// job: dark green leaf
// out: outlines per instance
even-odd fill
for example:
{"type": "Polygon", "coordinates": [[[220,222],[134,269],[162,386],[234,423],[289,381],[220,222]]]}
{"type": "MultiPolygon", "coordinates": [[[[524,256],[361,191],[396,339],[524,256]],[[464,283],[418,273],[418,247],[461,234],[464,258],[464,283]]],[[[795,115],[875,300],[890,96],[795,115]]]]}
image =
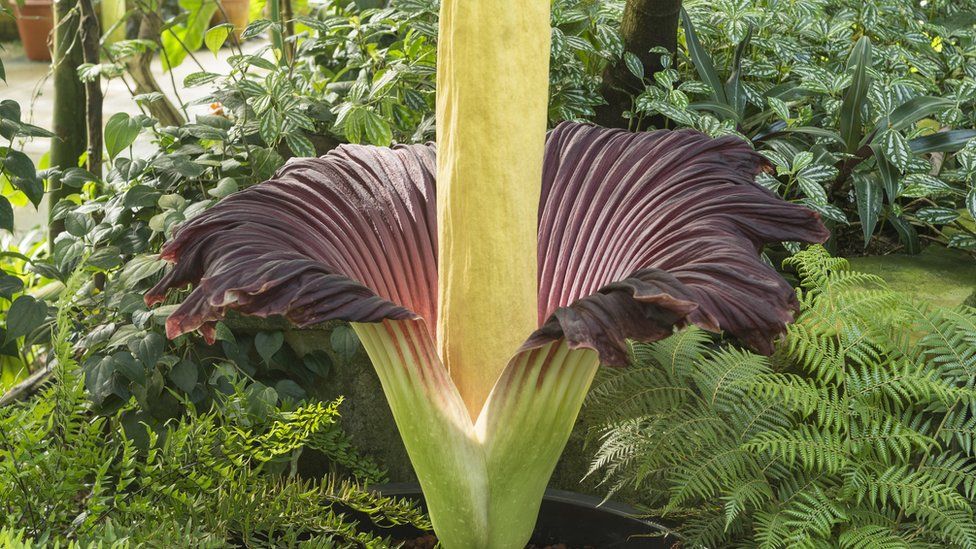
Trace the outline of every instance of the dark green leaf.
{"type": "Polygon", "coordinates": [[[132,352],[146,368],[152,368],[157,364],[165,349],[166,339],[163,335],[155,332],[149,332],[144,337],[130,342],[129,347],[132,352]]]}
{"type": "Polygon", "coordinates": [[[933,207],[919,209],[915,214],[920,220],[937,225],[943,225],[949,223],[958,219],[960,215],[958,211],[949,208],[933,207]]]}
{"type": "Polygon", "coordinates": [[[8,300],[12,298],[13,295],[22,291],[24,287],[23,281],[19,278],[5,273],[0,273],[0,295],[8,300]]]}
{"type": "Polygon", "coordinates": [[[716,71],[711,57],[702,45],[686,10],[682,8],[681,15],[686,41],[690,56],[702,80],[710,87],[713,99],[720,104],[729,105],[723,84],[716,71]]]}
{"type": "Polygon", "coordinates": [[[284,339],[283,333],[279,331],[273,332],[259,332],[255,337],[254,343],[257,351],[266,364],[270,364],[273,356],[282,346],[284,339]]]}
{"type": "Polygon", "coordinates": [[[904,129],[912,124],[925,117],[955,105],[955,102],[949,99],[929,96],[918,96],[904,103],[895,109],[889,117],[887,121],[883,121],[879,126],[883,127],[887,126],[894,130],[904,129]]]}
{"type": "Polygon", "coordinates": [[[98,355],[94,355],[86,361],[84,366],[85,378],[85,386],[91,399],[98,405],[102,404],[106,398],[113,394],[114,382],[113,378],[116,370],[112,357],[105,357],[98,355]]]}
{"type": "Polygon", "coordinates": [[[871,41],[867,36],[863,36],[855,45],[849,57],[847,66],[848,70],[853,69],[853,79],[845,94],[840,111],[840,134],[847,146],[847,152],[852,153],[856,150],[861,137],[862,129],[862,107],[866,99],[871,80],[868,70],[872,63],[872,54],[871,41]]]}
{"type": "Polygon", "coordinates": [[[899,239],[905,247],[905,253],[914,255],[919,253],[921,250],[920,242],[915,228],[906,220],[900,217],[892,215],[887,219],[899,235],[899,239]]]}
{"type": "Polygon", "coordinates": [[[306,368],[320,377],[327,377],[332,366],[332,361],[330,356],[325,351],[317,350],[306,354],[303,358],[304,364],[306,368]]]}
{"type": "Polygon", "coordinates": [[[192,392],[197,383],[198,377],[198,365],[190,360],[183,360],[175,365],[170,371],[168,376],[176,387],[187,393],[192,392]]]}
{"type": "Polygon", "coordinates": [[[13,232],[14,228],[14,216],[12,207],[8,199],[4,196],[0,196],[0,229],[13,232]]]}
{"type": "Polygon", "coordinates": [[[44,194],[44,184],[42,180],[36,177],[28,178],[14,177],[11,181],[14,186],[24,193],[35,207],[39,206],[44,194]]]}
{"type": "Polygon", "coordinates": [[[883,193],[882,187],[875,177],[855,176],[854,181],[855,195],[857,203],[858,214],[862,227],[862,232],[864,240],[864,246],[867,247],[874,233],[882,206],[883,193]]]}
{"type": "Polygon", "coordinates": [[[105,126],[104,134],[104,138],[106,149],[110,158],[114,158],[120,152],[130,146],[135,140],[142,129],[142,125],[138,120],[131,117],[126,113],[117,113],[108,120],[105,126]]]}
{"type": "Polygon", "coordinates": [[[275,385],[275,390],[282,400],[289,400],[296,403],[304,400],[307,396],[306,392],[303,388],[293,381],[288,379],[279,380],[275,385]]]}
{"type": "Polygon", "coordinates": [[[339,325],[331,332],[330,341],[333,349],[341,360],[347,361],[351,359],[356,353],[361,345],[353,329],[347,325],[339,325]]]}
{"type": "Polygon", "coordinates": [[[952,130],[916,138],[908,142],[909,146],[914,153],[919,154],[935,152],[954,152],[963,148],[971,139],[976,138],[976,129],[963,129],[961,130],[952,130]]]}
{"type": "Polygon", "coordinates": [[[9,343],[32,332],[43,324],[47,315],[47,307],[43,302],[37,301],[33,296],[21,295],[12,304],[7,312],[7,329],[4,342],[9,343]]]}
{"type": "Polygon", "coordinates": [[[132,209],[147,207],[154,207],[162,193],[153,188],[146,185],[135,185],[128,190],[125,194],[123,202],[126,207],[132,209]]]}
{"type": "Polygon", "coordinates": [[[30,158],[23,152],[7,148],[0,148],[0,158],[2,158],[2,166],[4,171],[16,177],[27,179],[36,179],[37,175],[34,164],[30,158]]]}

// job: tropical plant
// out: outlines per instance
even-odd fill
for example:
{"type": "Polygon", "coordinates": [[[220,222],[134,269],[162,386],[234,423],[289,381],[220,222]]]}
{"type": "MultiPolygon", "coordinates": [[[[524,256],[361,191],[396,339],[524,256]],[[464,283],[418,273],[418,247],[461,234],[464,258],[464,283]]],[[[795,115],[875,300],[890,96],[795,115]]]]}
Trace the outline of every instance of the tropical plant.
{"type": "Polygon", "coordinates": [[[759,180],[775,192],[818,211],[829,221],[842,249],[857,249],[856,240],[866,246],[881,236],[880,247],[916,253],[925,239],[968,250],[976,250],[976,234],[971,220],[976,213],[976,179],[973,175],[973,150],[965,145],[976,136],[976,86],[972,48],[976,35],[962,14],[972,10],[973,2],[920,4],[904,1],[856,1],[840,0],[794,3],[771,0],[756,3],[685,1],[688,11],[683,18],[683,45],[677,58],[662,49],[664,70],[651,74],[633,53],[624,57],[633,74],[646,84],[633,98],[631,125],[651,116],[667,117],[670,127],[693,127],[714,135],[738,134],[749,139],[776,168],[759,180]]]}
{"type": "Polygon", "coordinates": [[[973,382],[976,368],[976,309],[949,310],[913,302],[887,287],[878,277],[849,270],[848,263],[816,247],[787,260],[800,273],[802,311],[770,359],[729,346],[715,346],[704,332],[692,328],[663,341],[632,346],[634,369],[609,372],[596,384],[586,410],[600,441],[591,473],[601,475],[611,490],[636,490],[654,513],[675,518],[688,546],[825,547],[976,547],[976,521],[973,504],[976,476],[973,382]]]}
{"type": "Polygon", "coordinates": [[[229,390],[224,404],[203,412],[194,410],[159,429],[124,414],[96,415],[85,388],[112,380],[83,374],[73,357],[71,339],[77,327],[75,302],[86,294],[85,275],[81,270],[68,281],[55,323],[51,346],[56,375],[34,399],[0,408],[0,527],[0,544],[7,546],[47,546],[70,542],[79,546],[224,546],[230,544],[258,547],[296,546],[301,542],[324,546],[387,547],[390,540],[357,530],[357,521],[366,518],[378,525],[412,524],[420,528],[430,528],[425,516],[406,502],[375,496],[356,483],[332,477],[314,483],[294,475],[294,463],[307,448],[319,449],[362,476],[364,482],[378,480],[337,434],[338,401],[276,404],[271,400],[261,409],[241,390],[229,390]]]}
{"type": "MultiPolygon", "coordinates": [[[[14,238],[14,207],[32,206],[36,208],[44,198],[44,174],[38,170],[31,158],[18,148],[23,140],[34,138],[51,138],[53,133],[22,120],[21,106],[13,100],[3,99],[0,103],[0,137],[7,141],[6,146],[0,146],[0,232],[8,233],[0,236],[0,331],[0,392],[26,376],[37,363],[35,344],[45,340],[43,327],[49,316],[48,306],[29,291],[42,282],[28,272],[28,267],[43,250],[43,240],[37,232],[14,238]]],[[[10,16],[8,8],[0,5],[0,19],[10,16]]],[[[0,80],[6,81],[4,65],[0,59],[0,80]]]]}
{"type": "Polygon", "coordinates": [[[289,163],[273,180],[227,198],[180,227],[161,255],[177,264],[145,298],[152,305],[166,300],[168,290],[196,284],[166,323],[170,338],[198,329],[211,341],[217,337],[215,324],[230,309],[257,316],[281,315],[301,326],[334,319],[350,321],[373,362],[426,495],[436,533],[446,547],[522,547],[529,539],[546,485],[599,363],[625,363],[625,339],[656,340],[687,323],[725,330],[763,351],[792,317],[794,291],[756,253],[763,242],[824,240],[828,234],[813,211],[783,202],[754,183],[762,159],[737,138],[713,140],[695,132],[633,134],[567,122],[547,136],[550,44],[549,1],[526,3],[445,1],[441,4],[438,74],[438,152],[426,145],[386,148],[346,146],[324,157],[289,163]]]}

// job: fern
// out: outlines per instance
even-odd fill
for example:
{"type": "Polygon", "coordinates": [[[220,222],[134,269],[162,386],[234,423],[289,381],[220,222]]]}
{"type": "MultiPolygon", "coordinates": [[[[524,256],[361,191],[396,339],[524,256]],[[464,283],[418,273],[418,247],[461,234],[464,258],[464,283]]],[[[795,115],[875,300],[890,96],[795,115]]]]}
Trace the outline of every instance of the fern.
{"type": "Polygon", "coordinates": [[[847,262],[814,247],[785,262],[800,275],[800,312],[770,359],[727,346],[716,346],[703,331],[691,328],[659,343],[633,346],[634,367],[629,371],[601,373],[585,411],[597,449],[591,472],[615,489],[630,489],[659,508],[655,512],[677,519],[688,546],[895,548],[924,546],[976,547],[976,522],[972,500],[976,497],[976,309],[949,310],[918,304],[891,290],[877,277],[851,271],[847,262]]]}

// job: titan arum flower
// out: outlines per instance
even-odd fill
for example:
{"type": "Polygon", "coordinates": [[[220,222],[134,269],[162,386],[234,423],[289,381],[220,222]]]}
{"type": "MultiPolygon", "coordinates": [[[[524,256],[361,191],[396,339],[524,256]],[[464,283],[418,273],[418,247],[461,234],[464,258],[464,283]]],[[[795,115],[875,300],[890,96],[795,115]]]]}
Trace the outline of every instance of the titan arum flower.
{"type": "Polygon", "coordinates": [[[544,490],[599,365],[626,365],[626,339],[654,341],[689,323],[729,334],[763,352],[792,316],[797,301],[790,286],[757,256],[762,244],[780,241],[822,242],[828,234],[814,212],[782,201],[753,182],[764,160],[738,138],[711,139],[694,131],[625,132],[566,122],[546,135],[549,44],[549,0],[443,0],[437,84],[437,147],[418,145],[390,147],[343,146],[321,158],[291,161],[272,180],[233,195],[181,227],[162,255],[177,264],[146,298],[151,304],[163,300],[168,289],[194,284],[193,290],[166,324],[170,338],[198,328],[212,340],[215,323],[230,309],[256,316],[282,315],[301,327],[337,318],[351,322],[374,365],[425,494],[436,533],[448,549],[523,547],[532,532],[544,490]]]}

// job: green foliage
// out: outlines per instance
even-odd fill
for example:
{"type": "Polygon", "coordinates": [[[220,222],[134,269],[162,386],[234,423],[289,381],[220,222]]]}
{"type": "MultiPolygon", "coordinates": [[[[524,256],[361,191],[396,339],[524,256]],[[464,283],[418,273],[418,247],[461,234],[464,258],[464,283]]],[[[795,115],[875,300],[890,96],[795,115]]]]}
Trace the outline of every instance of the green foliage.
{"type": "MultiPolygon", "coordinates": [[[[683,18],[683,44],[676,59],[664,51],[664,71],[643,76],[645,89],[634,97],[631,115],[634,123],[650,116],[666,116],[669,127],[692,127],[713,135],[737,134],[748,139],[767,157],[775,171],[760,175],[760,182],[788,199],[806,204],[831,222],[837,244],[846,251],[871,244],[883,250],[897,248],[915,254],[924,236],[966,250],[976,250],[972,219],[976,214],[976,178],[973,171],[976,150],[970,141],[976,134],[976,74],[973,70],[976,27],[964,15],[976,8],[972,1],[919,3],[902,0],[784,2],[777,0],[731,1],[684,3],[688,11],[683,18]]],[[[634,66],[631,71],[642,76],[643,67],[634,66]]]]}
{"type": "Polygon", "coordinates": [[[294,476],[291,465],[305,446],[331,446],[329,435],[337,418],[337,402],[308,404],[293,411],[273,410],[266,421],[255,425],[219,408],[171,423],[158,433],[141,425],[125,423],[122,416],[94,417],[77,371],[64,370],[55,384],[29,403],[0,409],[0,486],[0,500],[6,512],[0,517],[0,528],[13,528],[0,536],[29,536],[40,545],[73,539],[85,546],[93,542],[126,546],[210,546],[241,543],[250,546],[295,546],[299,542],[371,547],[387,546],[382,539],[358,531],[349,511],[357,511],[384,525],[410,523],[430,528],[421,514],[404,502],[375,496],[353,484],[329,479],[316,483],[294,476]]]}
{"type": "MultiPolygon", "coordinates": [[[[13,238],[15,208],[38,206],[43,198],[44,188],[44,177],[29,157],[19,148],[25,139],[53,137],[50,132],[22,120],[22,107],[14,100],[4,99],[0,101],[0,138],[6,141],[5,146],[0,146],[0,343],[0,392],[29,374],[36,365],[39,345],[45,343],[47,335],[48,308],[43,299],[44,291],[40,288],[47,282],[32,274],[33,263],[42,252],[42,236],[36,232],[13,238]]],[[[9,8],[0,5],[0,20],[10,17],[9,8]]],[[[0,59],[0,80],[6,81],[4,65],[0,59]]]]}
{"type": "Polygon", "coordinates": [[[679,532],[694,546],[825,547],[976,547],[976,520],[972,501],[976,495],[976,411],[973,388],[976,371],[976,309],[947,310],[914,303],[888,288],[878,277],[850,271],[845,260],[829,256],[821,247],[796,254],[785,263],[799,274],[801,311],[771,358],[712,343],[704,332],[691,328],[659,343],[633,346],[634,369],[607,372],[596,384],[586,409],[600,442],[590,474],[600,473],[611,490],[637,490],[661,516],[680,518],[679,532]]]}

